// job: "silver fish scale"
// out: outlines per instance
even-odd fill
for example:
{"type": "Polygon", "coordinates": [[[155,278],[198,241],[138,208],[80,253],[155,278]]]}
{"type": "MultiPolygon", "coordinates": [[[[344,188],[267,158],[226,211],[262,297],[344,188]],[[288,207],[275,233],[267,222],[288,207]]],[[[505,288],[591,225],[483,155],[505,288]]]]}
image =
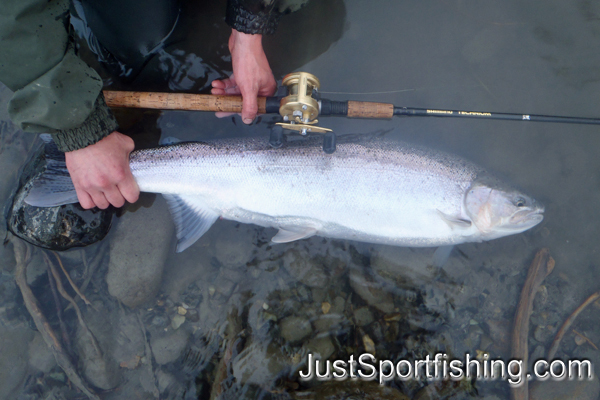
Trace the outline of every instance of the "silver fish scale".
{"type": "Polygon", "coordinates": [[[280,149],[272,149],[263,140],[245,139],[241,140],[227,140],[209,144],[201,143],[186,143],[133,152],[130,161],[132,171],[142,191],[193,196],[206,208],[227,219],[292,230],[312,229],[321,235],[330,237],[409,246],[433,246],[478,240],[470,230],[458,232],[450,228],[438,212],[459,217],[463,216],[463,199],[466,191],[482,170],[474,165],[458,157],[401,143],[392,143],[379,140],[364,142],[338,144],[336,152],[330,155],[323,153],[319,142],[293,142],[280,149]]]}

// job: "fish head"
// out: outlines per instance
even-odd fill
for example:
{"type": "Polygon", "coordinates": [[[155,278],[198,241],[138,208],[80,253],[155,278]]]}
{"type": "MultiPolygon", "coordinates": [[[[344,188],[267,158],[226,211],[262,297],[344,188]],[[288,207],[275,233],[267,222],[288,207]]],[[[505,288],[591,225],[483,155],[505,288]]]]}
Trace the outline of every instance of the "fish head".
{"type": "Polygon", "coordinates": [[[492,178],[476,180],[469,188],[465,195],[464,204],[465,211],[471,220],[481,233],[483,241],[519,233],[529,229],[538,224],[543,220],[544,207],[541,203],[517,190],[506,186],[492,178]]]}

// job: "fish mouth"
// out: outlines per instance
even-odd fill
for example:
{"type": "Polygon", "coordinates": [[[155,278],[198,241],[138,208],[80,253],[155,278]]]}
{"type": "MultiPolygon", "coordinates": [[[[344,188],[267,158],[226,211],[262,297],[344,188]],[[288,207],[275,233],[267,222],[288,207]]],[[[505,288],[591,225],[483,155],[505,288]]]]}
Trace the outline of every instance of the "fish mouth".
{"type": "Polygon", "coordinates": [[[505,226],[505,228],[512,229],[520,229],[525,230],[529,229],[538,224],[543,220],[544,216],[543,214],[546,209],[542,206],[534,208],[520,210],[516,212],[509,218],[508,222],[505,226]]]}

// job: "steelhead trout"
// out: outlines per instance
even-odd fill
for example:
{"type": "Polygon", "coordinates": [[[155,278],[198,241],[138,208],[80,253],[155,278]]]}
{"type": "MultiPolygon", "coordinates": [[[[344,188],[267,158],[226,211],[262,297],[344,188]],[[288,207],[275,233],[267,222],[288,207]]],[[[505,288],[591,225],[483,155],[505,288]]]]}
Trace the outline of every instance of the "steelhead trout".
{"type": "MultiPolygon", "coordinates": [[[[272,241],[276,243],[290,242],[316,235],[333,238],[402,246],[429,247],[484,241],[522,232],[540,223],[543,218],[544,207],[534,199],[493,178],[482,169],[458,157],[441,152],[404,143],[387,142],[380,139],[340,143],[333,154],[323,153],[319,141],[294,141],[279,149],[272,149],[266,140],[246,138],[209,143],[189,142],[136,151],[131,154],[130,167],[141,191],[160,193],[166,198],[177,229],[178,252],[183,251],[201,237],[219,217],[279,229],[272,241]]],[[[51,206],[78,201],[64,163],[50,149],[47,171],[35,185],[26,201],[34,206],[51,206]]]]}

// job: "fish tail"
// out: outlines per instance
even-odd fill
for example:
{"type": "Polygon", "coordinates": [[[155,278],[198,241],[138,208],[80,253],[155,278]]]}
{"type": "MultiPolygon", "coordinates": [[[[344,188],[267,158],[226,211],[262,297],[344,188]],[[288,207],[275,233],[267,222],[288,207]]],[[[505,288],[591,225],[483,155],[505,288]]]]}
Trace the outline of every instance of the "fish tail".
{"type": "Polygon", "coordinates": [[[51,207],[78,202],[76,192],[72,181],[66,166],[65,155],[59,149],[49,134],[43,134],[39,137],[44,141],[46,164],[46,169],[34,182],[32,188],[24,201],[32,206],[41,207],[51,207]]]}

